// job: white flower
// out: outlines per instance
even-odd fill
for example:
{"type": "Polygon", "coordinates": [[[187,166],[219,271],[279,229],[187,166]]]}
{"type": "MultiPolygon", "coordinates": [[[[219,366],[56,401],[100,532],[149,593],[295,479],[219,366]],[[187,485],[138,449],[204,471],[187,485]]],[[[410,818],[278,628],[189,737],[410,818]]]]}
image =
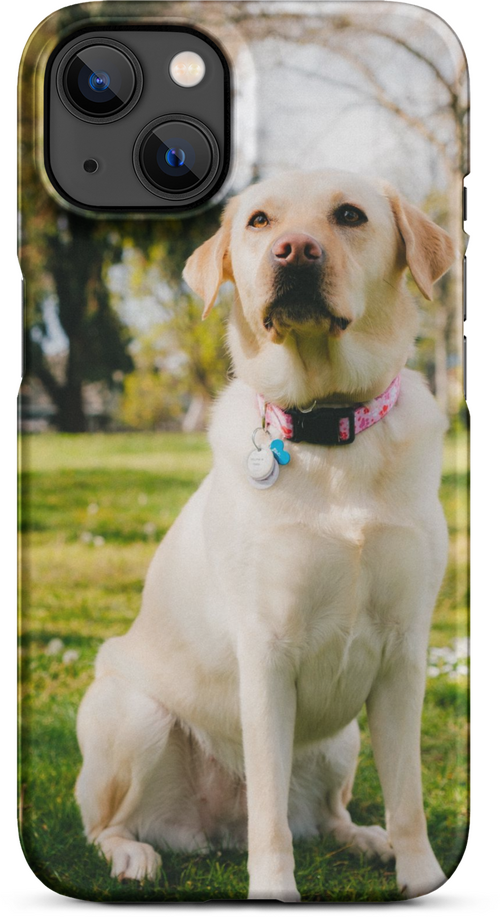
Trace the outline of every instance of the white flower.
{"type": "Polygon", "coordinates": [[[453,647],[430,647],[428,655],[429,660],[428,673],[429,677],[436,677],[442,675],[446,676],[450,681],[456,681],[463,677],[468,675],[468,667],[465,663],[469,653],[469,642],[468,638],[455,638],[453,641],[453,647]]]}
{"type": "Polygon", "coordinates": [[[54,638],[50,640],[45,649],[45,654],[49,656],[53,656],[61,652],[64,647],[63,641],[59,638],[54,638]]]}
{"type": "Polygon", "coordinates": [[[87,513],[91,515],[93,515],[97,514],[99,510],[99,506],[97,503],[93,502],[94,503],[89,504],[87,508],[87,513]]]}
{"type": "Polygon", "coordinates": [[[98,535],[93,538],[93,542],[94,546],[99,547],[105,544],[105,539],[102,535],[98,535]]]}
{"type": "Polygon", "coordinates": [[[152,522],[146,522],[143,528],[144,533],[149,536],[150,535],[154,535],[156,532],[156,525],[152,522]]]}
{"type": "Polygon", "coordinates": [[[81,533],[80,539],[83,543],[88,544],[92,543],[93,537],[91,532],[85,531],[81,533]]]}
{"type": "Polygon", "coordinates": [[[458,659],[464,659],[469,657],[470,649],[470,642],[468,637],[458,637],[453,640],[454,649],[458,659]]]}
{"type": "Polygon", "coordinates": [[[74,650],[68,650],[62,655],[62,660],[64,664],[69,664],[76,661],[79,657],[78,651],[74,650]]]}

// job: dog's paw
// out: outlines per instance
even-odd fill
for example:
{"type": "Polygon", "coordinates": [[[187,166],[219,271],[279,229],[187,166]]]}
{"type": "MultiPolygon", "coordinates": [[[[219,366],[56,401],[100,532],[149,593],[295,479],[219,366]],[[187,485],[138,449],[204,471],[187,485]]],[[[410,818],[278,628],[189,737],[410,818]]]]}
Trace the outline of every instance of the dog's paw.
{"type": "Polygon", "coordinates": [[[388,863],[394,860],[394,851],[389,841],[387,832],[379,826],[354,826],[352,842],[352,849],[370,858],[376,858],[380,859],[382,863],[388,863]]]}
{"type": "Polygon", "coordinates": [[[293,856],[276,854],[265,857],[261,856],[253,859],[252,865],[249,864],[250,881],[248,899],[253,900],[275,900],[287,902],[301,901],[300,896],[295,882],[293,856]]]}
{"type": "Polygon", "coordinates": [[[405,898],[410,899],[428,894],[442,886],[447,880],[433,853],[431,852],[424,856],[412,856],[408,854],[397,857],[396,872],[397,883],[401,893],[405,898]]]}
{"type": "Polygon", "coordinates": [[[295,902],[302,900],[294,882],[293,886],[287,887],[272,886],[267,889],[260,885],[257,887],[252,884],[250,887],[248,897],[249,900],[276,900],[288,903],[295,902]]]}
{"type": "Polygon", "coordinates": [[[381,826],[358,826],[351,821],[347,812],[341,817],[332,818],[329,823],[329,827],[338,843],[348,846],[352,852],[364,855],[369,858],[378,858],[382,863],[387,863],[393,860],[395,855],[386,831],[381,826]]]}
{"type": "Polygon", "coordinates": [[[121,881],[126,880],[132,880],[141,881],[147,879],[155,879],[158,874],[162,864],[161,858],[151,845],[131,840],[123,840],[121,844],[115,846],[110,857],[111,863],[111,876],[121,881]]]}

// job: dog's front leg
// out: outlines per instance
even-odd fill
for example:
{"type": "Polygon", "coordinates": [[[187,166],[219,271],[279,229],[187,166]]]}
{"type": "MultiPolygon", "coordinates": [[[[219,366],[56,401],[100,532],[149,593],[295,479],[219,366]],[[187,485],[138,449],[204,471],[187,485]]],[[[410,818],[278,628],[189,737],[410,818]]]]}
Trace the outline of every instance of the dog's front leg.
{"type": "Polygon", "coordinates": [[[441,886],[446,880],[428,840],[422,793],[420,757],[420,721],[425,688],[425,650],[418,659],[402,657],[378,677],[367,701],[368,719],[375,759],[382,787],[386,811],[386,825],[390,841],[395,851],[397,880],[400,890],[408,898],[426,894],[441,886]]]}
{"type": "Polygon", "coordinates": [[[270,644],[247,637],[239,642],[240,698],[248,809],[248,867],[250,879],[249,898],[256,899],[301,900],[295,882],[292,838],[287,815],[290,778],[291,774],[296,706],[296,693],[293,666],[289,659],[277,658],[270,644]]]}

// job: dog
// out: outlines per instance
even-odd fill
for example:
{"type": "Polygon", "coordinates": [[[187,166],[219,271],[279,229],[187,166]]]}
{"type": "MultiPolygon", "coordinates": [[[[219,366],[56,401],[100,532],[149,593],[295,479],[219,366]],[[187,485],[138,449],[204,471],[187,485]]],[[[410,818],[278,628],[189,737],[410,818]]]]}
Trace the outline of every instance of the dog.
{"type": "Polygon", "coordinates": [[[420,733],[430,621],[447,560],[447,529],[438,497],[445,420],[421,375],[405,367],[417,330],[417,308],[405,285],[407,266],[423,296],[430,300],[434,283],[457,257],[449,235],[386,183],[328,169],[309,173],[292,172],[251,186],[228,203],[219,231],[192,254],[184,270],[185,281],[203,300],[207,317],[225,281],[234,283],[234,301],[227,331],[235,376],[215,404],[209,432],[214,467],[161,542],[147,575],[141,611],[127,634],[107,640],[97,655],[95,678],[81,704],[76,728],[84,762],[75,788],[87,838],[110,860],[112,876],[135,880],[155,877],[161,863],[157,849],[206,852],[212,845],[248,845],[249,898],[300,900],[294,876],[293,839],[331,832],[335,841],[387,863],[395,859],[398,888],[409,898],[428,893],[446,881],[428,840],[420,774],[420,733]],[[348,812],[360,744],[357,716],[365,704],[385,805],[386,827],[354,825],[348,812]]]}

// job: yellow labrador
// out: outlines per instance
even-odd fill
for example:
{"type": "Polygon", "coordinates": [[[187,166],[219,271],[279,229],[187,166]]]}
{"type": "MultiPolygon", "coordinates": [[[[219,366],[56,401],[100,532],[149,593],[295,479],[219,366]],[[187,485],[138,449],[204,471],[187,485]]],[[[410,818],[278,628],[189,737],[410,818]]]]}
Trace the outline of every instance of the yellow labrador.
{"type": "MultiPolygon", "coordinates": [[[[95,679],[79,710],[78,734],[84,762],[76,788],[87,837],[103,850],[114,875],[138,880],[155,874],[161,861],[155,849],[206,850],[210,844],[248,844],[249,897],[297,900],[292,839],[331,831],[336,841],[386,861],[395,856],[398,885],[408,897],[428,893],[446,880],[428,841],[421,789],[419,737],[430,620],[447,559],[447,530],[438,498],[444,420],[421,375],[404,368],[417,330],[416,307],[405,288],[406,265],[425,298],[455,258],[449,236],[387,185],[344,172],[289,173],[253,186],[229,203],[220,230],[189,258],[184,277],[211,310],[222,282],[230,279],[236,288],[228,335],[236,376],[215,405],[210,433],[214,467],[161,543],[147,575],[141,612],[127,634],[107,641],[98,654],[95,679]],[[285,443],[291,461],[255,487],[246,461],[267,405],[303,419],[309,411],[321,419],[317,441],[305,433],[302,441],[285,443]],[[354,825],[348,811],[359,748],[357,716],[365,703],[386,808],[386,828],[354,825]],[[348,426],[347,443],[324,444],[326,404],[370,410],[396,378],[401,387],[382,420],[356,433],[348,426]]],[[[265,432],[256,449],[269,457],[265,432]]],[[[269,433],[279,438],[271,418],[269,433]]]]}

